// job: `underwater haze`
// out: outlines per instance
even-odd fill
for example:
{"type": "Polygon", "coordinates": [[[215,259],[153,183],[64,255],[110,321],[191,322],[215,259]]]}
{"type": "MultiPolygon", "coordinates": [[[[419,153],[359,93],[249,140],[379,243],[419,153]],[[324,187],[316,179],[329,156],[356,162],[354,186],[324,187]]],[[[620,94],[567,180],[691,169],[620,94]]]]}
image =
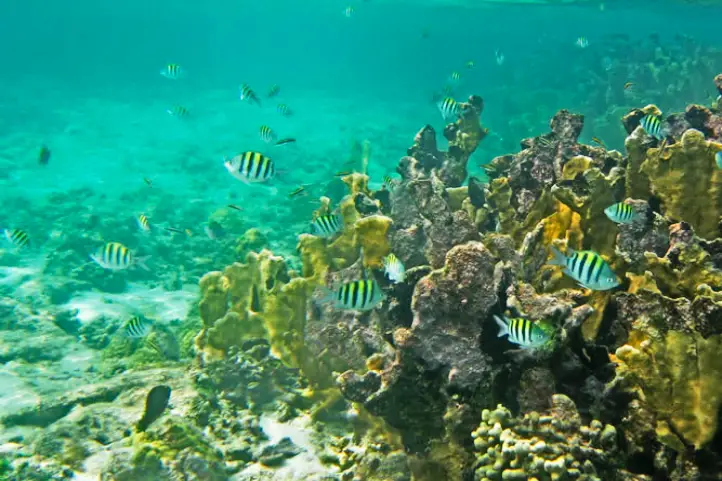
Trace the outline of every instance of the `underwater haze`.
{"type": "Polygon", "coordinates": [[[189,480],[278,481],[710,480],[722,477],[722,439],[718,432],[722,367],[722,69],[721,2],[670,0],[320,0],[96,1],[8,0],[0,9],[0,415],[0,481],[154,481],[189,480]]]}

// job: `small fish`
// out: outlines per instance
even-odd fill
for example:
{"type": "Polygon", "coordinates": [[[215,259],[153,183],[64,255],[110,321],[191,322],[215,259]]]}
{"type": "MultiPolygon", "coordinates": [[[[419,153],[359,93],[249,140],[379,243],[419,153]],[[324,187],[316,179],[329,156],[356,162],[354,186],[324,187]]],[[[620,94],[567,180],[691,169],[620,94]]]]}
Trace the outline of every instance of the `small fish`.
{"type": "Polygon", "coordinates": [[[183,230],[171,227],[165,227],[164,229],[167,231],[173,233],[182,234],[186,233],[183,230]]]}
{"type": "Polygon", "coordinates": [[[589,289],[602,291],[612,289],[620,284],[616,276],[606,261],[598,254],[592,251],[581,251],[577,252],[568,248],[568,252],[565,256],[553,246],[551,247],[554,257],[549,263],[551,265],[565,266],[563,272],[575,280],[582,287],[589,289]]]}
{"type": "Polygon", "coordinates": [[[176,80],[184,76],[184,72],[182,68],[177,64],[168,64],[164,69],[160,71],[160,74],[165,77],[171,79],[176,80]]]}
{"type": "Polygon", "coordinates": [[[716,164],[718,167],[718,168],[722,169],[722,151],[715,153],[715,158],[716,164]]]}
{"type": "Polygon", "coordinates": [[[120,243],[116,242],[108,242],[89,257],[104,269],[115,270],[121,270],[126,269],[135,264],[144,269],[149,271],[142,258],[135,258],[127,247],[120,243]]]}
{"type": "Polygon", "coordinates": [[[288,117],[292,115],[292,112],[290,108],[285,104],[278,104],[276,109],[278,113],[285,117],[288,117]]]}
{"type": "Polygon", "coordinates": [[[585,37],[580,37],[576,40],[576,44],[578,47],[583,49],[588,47],[589,45],[588,39],[585,37]]]}
{"type": "Polygon", "coordinates": [[[550,139],[546,137],[539,137],[538,136],[537,141],[542,147],[548,147],[552,145],[553,143],[552,139],[550,139]]]}
{"type": "Polygon", "coordinates": [[[250,86],[244,83],[240,87],[240,101],[247,101],[251,103],[255,103],[260,106],[260,101],[258,97],[255,93],[250,86]]]}
{"type": "Polygon", "coordinates": [[[256,183],[265,182],[272,178],[275,174],[275,169],[273,161],[268,157],[259,152],[248,151],[238,155],[231,159],[224,162],[224,166],[233,177],[245,183],[256,183]]]}
{"type": "Polygon", "coordinates": [[[634,83],[630,81],[629,81],[625,83],[623,87],[625,91],[629,91],[634,90],[634,83]]]}
{"type": "Polygon", "coordinates": [[[500,66],[504,64],[505,58],[504,54],[499,50],[495,50],[495,60],[498,66],[499,65],[500,66]]]}
{"type": "Polygon", "coordinates": [[[343,220],[338,215],[332,214],[318,216],[312,223],[311,226],[311,230],[314,235],[321,237],[330,237],[341,231],[344,227],[343,220]]]}
{"type": "Polygon", "coordinates": [[[383,178],[383,184],[389,187],[393,187],[400,184],[399,180],[393,178],[388,175],[384,175],[383,178]]]}
{"type": "Polygon", "coordinates": [[[326,294],[321,302],[333,302],[335,307],[345,309],[361,311],[371,310],[379,304],[385,299],[385,295],[375,280],[355,280],[341,285],[334,291],[325,288],[326,294]]]}
{"type": "Polygon", "coordinates": [[[278,95],[280,91],[280,86],[277,84],[273,84],[269,89],[268,94],[267,92],[267,97],[270,98],[274,97],[278,95]]]}
{"type": "Polygon", "coordinates": [[[221,224],[215,221],[209,221],[207,225],[204,227],[204,231],[210,240],[217,240],[225,234],[224,230],[221,224]]]}
{"type": "Polygon", "coordinates": [[[519,345],[522,349],[529,348],[534,348],[544,345],[549,339],[549,335],[535,323],[530,320],[523,318],[515,318],[509,319],[505,316],[499,317],[495,315],[493,317],[499,328],[498,338],[507,335],[509,342],[519,345]]]}
{"type": "Polygon", "coordinates": [[[305,190],[306,190],[304,186],[299,186],[290,193],[289,193],[288,197],[291,198],[295,197],[302,194],[305,195],[305,190]]]}
{"type": "Polygon", "coordinates": [[[276,135],[271,128],[265,125],[262,125],[259,130],[260,139],[267,143],[274,142],[276,138],[276,135]]]}
{"type": "Polygon", "coordinates": [[[168,406],[171,393],[171,388],[164,385],[160,385],[151,389],[146,398],[144,413],[142,417],[137,424],[136,428],[138,432],[143,432],[155,421],[161,416],[168,406]]]}
{"type": "Polygon", "coordinates": [[[137,222],[140,229],[147,232],[151,230],[151,227],[148,219],[146,215],[144,214],[140,214],[137,218],[137,222]]]}
{"type": "Polygon", "coordinates": [[[39,151],[38,156],[38,163],[41,165],[47,165],[49,162],[51,156],[51,152],[47,146],[43,145],[42,145],[39,151]]]}
{"type": "Polygon", "coordinates": [[[457,71],[453,71],[450,76],[450,80],[452,83],[456,83],[460,82],[461,78],[461,74],[457,71]]]}
{"type": "Polygon", "coordinates": [[[175,106],[167,110],[167,113],[173,117],[182,118],[189,117],[190,113],[187,108],[186,108],[182,106],[175,106]]]}
{"type": "Polygon", "coordinates": [[[454,99],[450,97],[446,97],[438,103],[438,107],[441,113],[443,118],[446,120],[452,117],[458,116],[460,108],[458,103],[454,99]]]}
{"type": "Polygon", "coordinates": [[[597,137],[592,137],[592,142],[593,142],[605,149],[606,149],[606,145],[605,144],[602,140],[597,137]]]}
{"type": "Polygon", "coordinates": [[[125,335],[130,338],[136,339],[145,337],[149,334],[152,329],[152,324],[145,319],[139,316],[136,316],[128,320],[124,328],[125,335]]]}
{"type": "Polygon", "coordinates": [[[400,283],[405,281],[405,268],[402,262],[392,253],[391,253],[383,259],[384,270],[389,279],[395,283],[400,283]]]}
{"type": "Polygon", "coordinates": [[[285,138],[275,142],[275,145],[279,146],[282,145],[296,142],[296,139],[294,138],[285,138]]]}
{"type": "Polygon", "coordinates": [[[153,184],[153,181],[150,179],[146,177],[143,178],[143,179],[147,186],[152,188],[153,184]]]}
{"type": "Polygon", "coordinates": [[[608,207],[603,211],[607,217],[614,222],[620,224],[628,224],[633,222],[640,217],[640,214],[634,210],[631,206],[623,202],[619,202],[608,207]]]}
{"type": "Polygon", "coordinates": [[[349,18],[354,14],[355,10],[353,6],[348,6],[344,11],[344,16],[348,18],[349,18]]]}
{"type": "Polygon", "coordinates": [[[475,66],[475,62],[472,60],[471,60],[466,63],[466,68],[469,69],[473,69],[475,66]]]}
{"type": "Polygon", "coordinates": [[[640,125],[644,130],[647,134],[659,140],[661,140],[665,137],[662,131],[661,122],[658,116],[651,115],[647,115],[640,120],[640,125]]]}
{"type": "Polygon", "coordinates": [[[239,211],[243,211],[243,208],[240,207],[234,204],[228,204],[227,207],[228,207],[235,210],[239,211]]]}
{"type": "Polygon", "coordinates": [[[11,230],[7,229],[4,230],[4,234],[8,241],[18,248],[24,248],[29,245],[30,241],[28,234],[24,231],[16,228],[11,230]]]}
{"type": "Polygon", "coordinates": [[[338,171],[333,175],[336,177],[343,177],[349,175],[350,175],[354,172],[352,171],[338,171]]]}

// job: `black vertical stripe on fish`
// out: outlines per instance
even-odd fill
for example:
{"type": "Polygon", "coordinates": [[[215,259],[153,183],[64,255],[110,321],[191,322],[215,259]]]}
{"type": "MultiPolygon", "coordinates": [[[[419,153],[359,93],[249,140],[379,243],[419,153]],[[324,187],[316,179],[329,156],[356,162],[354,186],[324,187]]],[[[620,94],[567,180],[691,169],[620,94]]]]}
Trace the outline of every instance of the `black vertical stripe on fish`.
{"type": "Polygon", "coordinates": [[[164,385],[160,385],[151,389],[146,398],[144,414],[136,426],[137,430],[141,432],[145,431],[148,427],[162,415],[168,405],[171,393],[171,388],[164,385]]]}
{"type": "Polygon", "coordinates": [[[374,299],[375,291],[375,282],[371,281],[366,281],[369,283],[368,288],[367,304],[368,304],[374,299]]]}
{"type": "Polygon", "coordinates": [[[343,300],[343,304],[348,307],[349,301],[350,291],[351,289],[350,284],[345,284],[341,287],[344,291],[343,300]]]}
{"type": "Polygon", "coordinates": [[[337,296],[337,301],[340,303],[344,302],[343,301],[343,296],[344,290],[342,285],[342,288],[338,289],[337,296]]]}
{"type": "Polygon", "coordinates": [[[272,168],[272,164],[267,157],[264,157],[264,162],[265,164],[263,174],[264,179],[269,178],[272,172],[271,170],[272,168]]]}
{"type": "Polygon", "coordinates": [[[571,258],[571,259],[567,261],[569,265],[569,268],[571,272],[576,274],[576,265],[578,261],[579,255],[575,252],[571,258]]]}
{"type": "Polygon", "coordinates": [[[583,279],[584,268],[586,263],[587,253],[582,253],[584,254],[578,255],[578,258],[577,269],[575,273],[575,274],[578,279],[583,279]]]}
{"type": "Polygon", "coordinates": [[[366,280],[360,283],[361,295],[360,305],[361,307],[365,307],[370,299],[367,299],[369,289],[368,288],[368,280],[366,280]]]}
{"type": "Polygon", "coordinates": [[[360,282],[353,282],[350,284],[351,292],[351,302],[350,307],[356,308],[358,305],[358,296],[359,286],[360,282]]]}

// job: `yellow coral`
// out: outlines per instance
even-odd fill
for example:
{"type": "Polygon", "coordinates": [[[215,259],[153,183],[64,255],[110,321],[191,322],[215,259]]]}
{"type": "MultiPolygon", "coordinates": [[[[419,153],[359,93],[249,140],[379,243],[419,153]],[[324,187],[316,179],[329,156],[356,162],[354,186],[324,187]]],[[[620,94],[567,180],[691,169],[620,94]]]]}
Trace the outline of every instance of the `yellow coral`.
{"type": "Polygon", "coordinates": [[[390,253],[390,248],[388,238],[388,231],[393,221],[388,217],[379,215],[375,215],[360,219],[355,223],[356,243],[362,250],[363,254],[363,263],[364,267],[379,269],[383,267],[383,258],[390,253]]]}
{"type": "Polygon", "coordinates": [[[653,275],[657,285],[668,295],[672,297],[683,297],[694,298],[700,285],[722,286],[722,272],[715,268],[709,253],[696,244],[679,245],[679,254],[674,265],[668,258],[660,258],[649,252],[645,253],[645,269],[653,275]]]}

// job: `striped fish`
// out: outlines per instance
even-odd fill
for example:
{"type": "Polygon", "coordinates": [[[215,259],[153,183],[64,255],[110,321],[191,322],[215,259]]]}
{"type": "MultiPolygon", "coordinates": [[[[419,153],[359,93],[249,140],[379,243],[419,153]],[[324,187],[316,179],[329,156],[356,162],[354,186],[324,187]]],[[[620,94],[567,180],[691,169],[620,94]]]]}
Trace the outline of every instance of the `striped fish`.
{"type": "Polygon", "coordinates": [[[270,98],[274,97],[279,94],[280,90],[280,86],[277,84],[273,84],[269,89],[268,94],[267,92],[267,97],[270,98]]]}
{"type": "Polygon", "coordinates": [[[457,71],[451,72],[450,79],[452,83],[457,83],[461,80],[461,76],[459,72],[457,71]]]}
{"type": "Polygon", "coordinates": [[[264,142],[268,143],[275,142],[276,138],[276,135],[271,128],[266,125],[262,125],[259,130],[260,137],[264,142]]]}
{"type": "Polygon", "coordinates": [[[577,252],[569,248],[566,256],[553,246],[551,247],[554,257],[548,264],[564,266],[564,273],[574,279],[581,286],[588,289],[601,291],[612,289],[620,284],[616,276],[606,261],[598,254],[592,251],[581,251],[577,252]]]}
{"type": "Polygon", "coordinates": [[[143,259],[135,258],[127,247],[120,243],[114,242],[109,242],[102,247],[95,253],[90,256],[92,260],[105,269],[114,270],[121,270],[126,269],[135,263],[139,265],[142,269],[149,270],[144,264],[143,259]]]}
{"type": "Polygon", "coordinates": [[[144,214],[140,214],[137,218],[137,222],[140,229],[147,232],[151,230],[151,227],[148,219],[146,215],[144,214]]]}
{"type": "Polygon", "coordinates": [[[608,218],[614,222],[620,224],[630,224],[639,218],[639,213],[631,206],[623,202],[611,205],[604,210],[604,212],[608,218]]]}
{"type": "Polygon", "coordinates": [[[136,339],[146,337],[150,332],[152,328],[151,323],[139,316],[136,316],[128,320],[124,328],[125,333],[127,337],[136,339]]]}
{"type": "Polygon", "coordinates": [[[400,283],[405,281],[405,266],[392,252],[383,259],[384,271],[388,278],[395,283],[400,283]]]}
{"type": "Polygon", "coordinates": [[[548,147],[552,145],[553,141],[552,139],[542,136],[538,137],[537,138],[537,142],[543,147],[548,147]]]}
{"type": "Polygon", "coordinates": [[[268,157],[259,152],[248,151],[238,155],[231,159],[225,161],[224,165],[232,176],[245,183],[256,183],[268,181],[275,175],[275,169],[273,161],[268,157]]]}
{"type": "Polygon", "coordinates": [[[395,186],[399,185],[399,180],[395,179],[388,175],[384,175],[383,178],[383,182],[387,187],[392,188],[395,186]]]}
{"type": "Polygon", "coordinates": [[[277,108],[277,112],[283,116],[288,117],[292,115],[292,112],[290,108],[285,104],[278,104],[277,108]]]}
{"type": "Polygon", "coordinates": [[[145,346],[146,346],[157,353],[158,355],[162,357],[166,357],[166,353],[164,348],[163,347],[158,341],[153,338],[148,337],[145,342],[145,346]]]}
{"type": "Polygon", "coordinates": [[[260,100],[253,90],[252,90],[250,86],[244,83],[240,87],[240,100],[247,101],[251,103],[255,103],[260,106],[260,100]]]}
{"type": "Polygon", "coordinates": [[[651,136],[659,140],[661,140],[665,137],[662,131],[661,122],[658,116],[651,115],[647,115],[641,119],[640,124],[646,133],[651,136]]]}
{"type": "Polygon", "coordinates": [[[438,107],[442,115],[445,120],[458,115],[460,110],[459,105],[452,97],[446,97],[438,103],[438,107]]]}
{"type": "Polygon", "coordinates": [[[189,117],[190,113],[187,108],[186,108],[182,106],[176,106],[169,109],[167,111],[168,114],[175,117],[182,118],[189,117]]]}
{"type": "Polygon", "coordinates": [[[175,80],[181,78],[184,74],[183,69],[177,64],[169,64],[159,73],[164,77],[175,80]]]}
{"type": "Polygon", "coordinates": [[[499,317],[495,315],[493,317],[499,327],[498,337],[502,337],[508,335],[509,342],[516,344],[524,348],[533,348],[538,347],[546,343],[549,339],[549,335],[535,323],[530,320],[523,318],[514,318],[510,319],[505,316],[499,317]]]}
{"type": "Polygon", "coordinates": [[[8,241],[16,247],[21,248],[21,249],[28,246],[30,241],[28,234],[24,231],[20,229],[5,229],[4,234],[8,241]]]}
{"type": "Polygon", "coordinates": [[[343,284],[334,291],[329,291],[324,300],[333,301],[335,307],[345,309],[364,311],[373,309],[385,299],[385,295],[375,280],[356,280],[343,284]]]}
{"type": "Polygon", "coordinates": [[[311,226],[311,230],[314,235],[321,237],[331,237],[342,230],[344,226],[342,220],[338,215],[332,214],[318,216],[312,223],[311,226]]]}

